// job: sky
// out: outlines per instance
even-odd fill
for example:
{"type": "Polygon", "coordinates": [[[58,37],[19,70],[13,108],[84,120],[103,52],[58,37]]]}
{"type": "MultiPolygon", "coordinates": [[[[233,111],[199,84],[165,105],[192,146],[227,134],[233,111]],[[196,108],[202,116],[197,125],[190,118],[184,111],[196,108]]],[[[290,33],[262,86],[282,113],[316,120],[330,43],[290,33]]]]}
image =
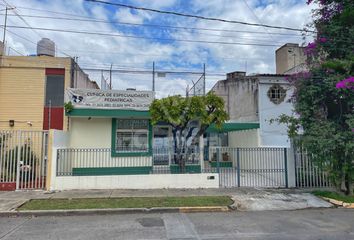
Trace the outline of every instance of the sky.
{"type": "MultiPolygon", "coordinates": [[[[112,75],[113,89],[135,88],[139,90],[152,90],[152,66],[155,61],[155,72],[177,71],[189,73],[155,75],[157,98],[178,94],[185,94],[186,88],[192,86],[201,76],[204,63],[206,70],[206,90],[208,90],[219,80],[225,79],[226,73],[236,71],[246,71],[248,75],[258,73],[275,73],[275,50],[287,42],[303,44],[311,38],[311,35],[304,40],[300,32],[282,30],[182,17],[101,4],[79,0],[0,0],[0,10],[8,4],[17,8],[9,12],[6,39],[7,46],[10,47],[10,55],[30,55],[36,53],[36,42],[45,37],[55,42],[57,48],[56,55],[78,57],[78,63],[89,75],[91,79],[101,84],[102,72],[105,79],[109,77],[109,68],[129,71],[129,73],[114,71],[112,75]],[[21,26],[37,28],[47,28],[113,34],[117,36],[110,36],[47,31],[15,28],[10,26],[21,26]],[[60,18],[67,19],[58,19],[38,18],[38,16],[60,18]],[[243,44],[260,44],[272,46],[238,45],[243,44]],[[67,20],[72,18],[90,20],[90,21],[67,20]],[[135,70],[148,72],[130,73],[135,70]],[[198,42],[186,42],[182,40],[190,40],[198,42]],[[233,44],[221,44],[220,42],[229,43],[233,44]]],[[[254,23],[258,23],[302,29],[311,21],[311,11],[314,5],[307,5],[305,0],[106,0],[106,1],[175,12],[254,23]]],[[[0,11],[0,25],[4,24],[4,11],[0,11]]]]}

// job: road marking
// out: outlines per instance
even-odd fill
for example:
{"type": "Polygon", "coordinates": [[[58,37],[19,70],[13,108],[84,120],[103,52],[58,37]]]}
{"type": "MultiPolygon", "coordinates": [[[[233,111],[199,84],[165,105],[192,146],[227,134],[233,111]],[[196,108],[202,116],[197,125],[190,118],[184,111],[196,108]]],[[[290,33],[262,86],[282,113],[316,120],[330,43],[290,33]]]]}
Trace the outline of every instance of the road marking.
{"type": "Polygon", "coordinates": [[[4,234],[0,236],[0,239],[4,239],[5,238],[11,234],[16,231],[22,226],[26,223],[32,219],[30,217],[26,219],[22,222],[17,225],[13,228],[9,230],[9,231],[4,234]]]}
{"type": "Polygon", "coordinates": [[[172,214],[163,214],[163,219],[164,219],[167,238],[170,240],[176,240],[181,239],[188,240],[186,239],[195,240],[199,240],[201,239],[195,229],[194,225],[187,216],[186,214],[182,213],[176,213],[172,214]]]}

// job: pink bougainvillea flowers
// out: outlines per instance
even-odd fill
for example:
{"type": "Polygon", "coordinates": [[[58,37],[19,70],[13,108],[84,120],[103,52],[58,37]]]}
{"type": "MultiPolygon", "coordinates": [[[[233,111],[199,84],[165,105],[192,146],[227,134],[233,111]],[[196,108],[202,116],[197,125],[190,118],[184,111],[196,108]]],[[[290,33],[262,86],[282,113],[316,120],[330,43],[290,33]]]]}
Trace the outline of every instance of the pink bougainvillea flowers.
{"type": "Polygon", "coordinates": [[[354,89],[354,77],[352,76],[350,76],[350,77],[341,81],[340,81],[336,84],[336,88],[341,89],[341,88],[354,89]]]}
{"type": "Polygon", "coordinates": [[[320,37],[322,38],[319,38],[319,40],[322,44],[323,43],[327,42],[327,39],[324,37],[320,37]]]}

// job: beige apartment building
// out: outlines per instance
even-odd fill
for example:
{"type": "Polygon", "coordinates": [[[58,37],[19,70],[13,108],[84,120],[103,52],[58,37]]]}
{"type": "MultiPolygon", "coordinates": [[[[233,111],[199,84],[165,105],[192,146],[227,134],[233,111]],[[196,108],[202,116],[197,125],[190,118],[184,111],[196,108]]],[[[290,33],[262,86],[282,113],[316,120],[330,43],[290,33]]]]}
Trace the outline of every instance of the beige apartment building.
{"type": "Polygon", "coordinates": [[[290,43],[286,43],[281,47],[277,49],[275,53],[276,61],[276,74],[291,74],[303,71],[307,70],[306,69],[306,56],[304,52],[304,47],[299,46],[299,44],[290,43]]]}
{"type": "Polygon", "coordinates": [[[67,87],[88,88],[99,88],[96,82],[90,80],[87,74],[83,72],[75,61],[69,57],[55,57],[55,48],[48,50],[50,48],[38,49],[39,45],[37,48],[37,56],[8,56],[4,55],[5,51],[1,51],[0,59],[1,63],[0,68],[0,129],[15,130],[39,130],[56,129],[63,130],[67,129],[68,120],[64,112],[64,92],[67,87]]]}

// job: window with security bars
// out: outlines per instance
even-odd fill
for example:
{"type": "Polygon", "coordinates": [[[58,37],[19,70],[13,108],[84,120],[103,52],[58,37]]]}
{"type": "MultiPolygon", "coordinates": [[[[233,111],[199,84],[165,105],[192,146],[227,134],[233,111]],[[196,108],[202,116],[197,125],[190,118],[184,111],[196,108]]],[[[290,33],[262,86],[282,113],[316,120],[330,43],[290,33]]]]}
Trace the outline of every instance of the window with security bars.
{"type": "Polygon", "coordinates": [[[116,138],[116,152],[124,153],[135,152],[148,152],[149,148],[148,144],[149,132],[149,121],[144,119],[117,119],[116,138]]]}
{"type": "Polygon", "coordinates": [[[64,75],[47,75],[46,78],[45,100],[45,106],[56,107],[63,107],[64,103],[64,75]]]}
{"type": "Polygon", "coordinates": [[[286,96],[286,90],[278,84],[274,84],[268,91],[268,96],[271,102],[276,103],[274,104],[278,104],[282,102],[283,102],[286,96]]]}

